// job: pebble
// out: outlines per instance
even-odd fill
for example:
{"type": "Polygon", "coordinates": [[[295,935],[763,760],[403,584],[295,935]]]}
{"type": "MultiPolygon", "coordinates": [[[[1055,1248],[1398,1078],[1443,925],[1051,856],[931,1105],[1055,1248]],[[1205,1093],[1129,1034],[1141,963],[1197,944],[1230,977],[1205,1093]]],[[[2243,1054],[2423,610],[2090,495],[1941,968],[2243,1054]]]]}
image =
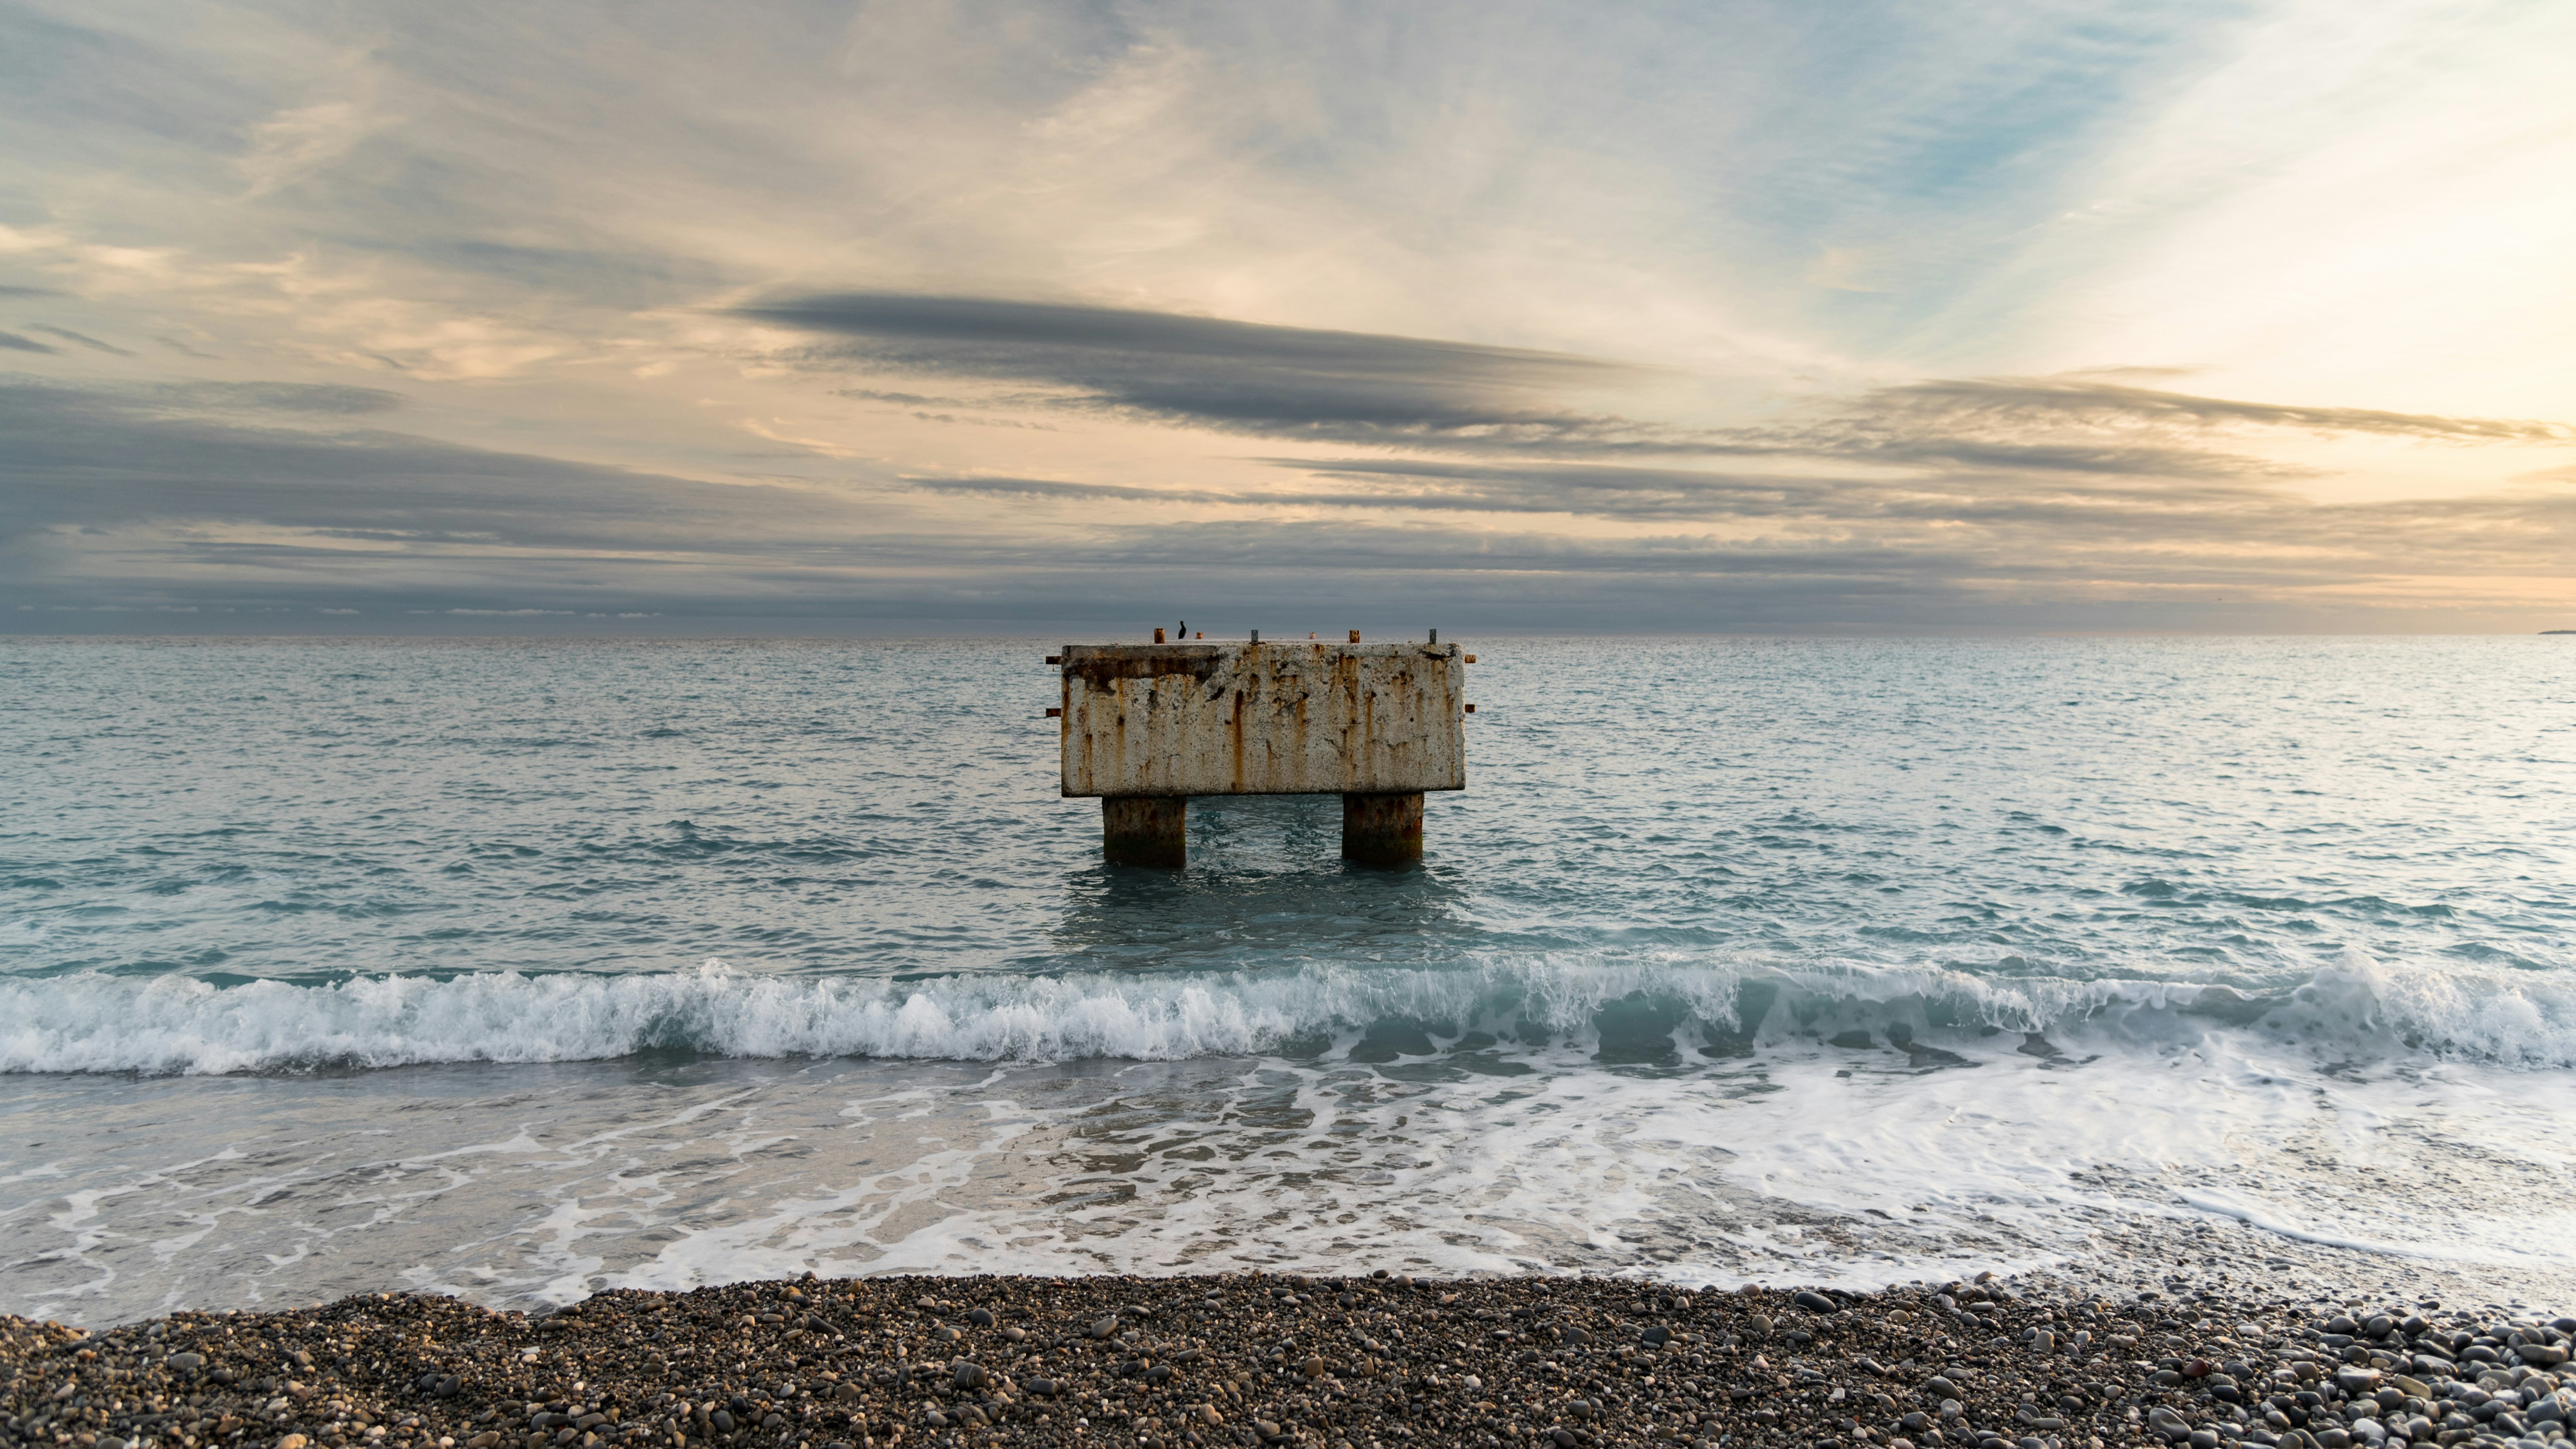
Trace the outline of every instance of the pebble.
{"type": "Polygon", "coordinates": [[[1631,1281],[1511,1279],[1416,1283],[1404,1276],[1328,1279],[1244,1274],[1184,1279],[894,1279],[741,1284],[677,1294],[614,1291],[539,1320],[433,1297],[370,1295],[283,1313],[181,1314],[97,1333],[0,1318],[0,1405],[18,1441],[136,1449],[334,1449],[916,1449],[934,1432],[955,1449],[1081,1444],[1096,1449],[1208,1449],[1274,1441],[1286,1449],[1705,1447],[1740,1449],[2340,1449],[2565,1449],[2575,1398],[2557,1372],[2576,1322],[2522,1311],[2461,1314],[2392,1303],[2318,1320],[2273,1299],[2045,1292],[1986,1279],[1851,1295],[1827,1313],[1779,1290],[1689,1292],[1631,1281]]]}

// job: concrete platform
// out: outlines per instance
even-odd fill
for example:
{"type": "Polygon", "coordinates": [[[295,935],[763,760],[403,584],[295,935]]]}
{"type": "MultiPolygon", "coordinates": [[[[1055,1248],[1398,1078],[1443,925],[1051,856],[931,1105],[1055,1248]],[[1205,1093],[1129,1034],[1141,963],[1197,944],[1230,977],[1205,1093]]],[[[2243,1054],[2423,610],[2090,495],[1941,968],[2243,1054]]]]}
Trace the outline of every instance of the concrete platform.
{"type": "Polygon", "coordinates": [[[1193,795],[1338,794],[1344,797],[1344,855],[1369,864],[1395,864],[1421,858],[1423,793],[1464,790],[1464,656],[1455,644],[1309,642],[1066,645],[1061,654],[1060,788],[1064,797],[1104,799],[1104,848],[1112,858],[1141,864],[1178,865],[1185,854],[1185,809],[1146,807],[1145,801],[1183,802],[1193,795]]]}
{"type": "Polygon", "coordinates": [[[1456,645],[1294,642],[1065,646],[1062,655],[1061,793],[1066,797],[1241,794],[1414,793],[1464,789],[1464,659],[1456,645]]]}

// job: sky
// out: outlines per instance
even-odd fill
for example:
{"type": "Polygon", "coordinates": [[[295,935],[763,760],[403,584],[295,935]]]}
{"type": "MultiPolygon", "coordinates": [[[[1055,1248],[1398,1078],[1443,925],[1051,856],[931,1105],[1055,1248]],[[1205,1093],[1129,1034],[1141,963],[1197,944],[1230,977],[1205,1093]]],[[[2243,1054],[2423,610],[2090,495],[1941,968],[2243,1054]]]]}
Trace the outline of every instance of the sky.
{"type": "Polygon", "coordinates": [[[1142,628],[1623,632],[2523,632],[2576,626],[2576,12],[2561,0],[2077,0],[1298,3],[232,3],[0,0],[0,632],[916,632],[1142,628]]]}

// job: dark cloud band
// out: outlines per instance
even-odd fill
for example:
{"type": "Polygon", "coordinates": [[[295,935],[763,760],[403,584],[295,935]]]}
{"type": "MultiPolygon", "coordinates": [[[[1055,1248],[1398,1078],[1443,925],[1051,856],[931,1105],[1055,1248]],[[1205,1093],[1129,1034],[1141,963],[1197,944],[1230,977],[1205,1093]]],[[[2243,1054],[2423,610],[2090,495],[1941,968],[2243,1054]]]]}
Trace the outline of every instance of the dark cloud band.
{"type": "MultiPolygon", "coordinates": [[[[1291,328],[1149,311],[967,297],[851,292],[782,297],[740,309],[742,317],[844,340],[810,350],[809,362],[985,379],[1041,389],[998,400],[1004,408],[1072,408],[1300,441],[1438,453],[1569,458],[1822,458],[1928,470],[2207,479],[2303,476],[2303,470],[2213,442],[2232,430],[2280,429],[2401,436],[2457,443],[2550,443],[2576,438],[2564,425],[2227,400],[2145,388],[2101,377],[1941,380],[1879,389],[1777,425],[1713,429],[1653,424],[1569,406],[1569,399],[1643,376],[1631,365],[1574,355],[1405,337],[1291,328]]],[[[847,389],[854,398],[910,400],[913,394],[847,389]]]]}
{"type": "Polygon", "coordinates": [[[2379,581],[2542,575],[2576,553],[2576,495],[2550,487],[2411,503],[2323,506],[2249,476],[2180,479],[2105,471],[1924,468],[1898,478],[1849,469],[1721,469],[1455,458],[1274,459],[1279,486],[1177,489],[1023,476],[906,477],[893,489],[999,500],[965,525],[939,523],[864,480],[843,488],[731,485],[457,446],[360,424],[401,403],[383,390],[258,383],[86,389],[0,378],[0,596],[15,609],[245,607],[618,611],[781,617],[850,610],[871,617],[1107,617],[1165,588],[1248,600],[1299,597],[1474,600],[1497,622],[1618,627],[1651,615],[1675,626],[1906,628],[1937,620],[2009,622],[1985,608],[2001,589],[2026,602],[2028,622],[2110,619],[2108,598],[2196,608],[2228,591],[2273,601],[2238,620],[2283,619],[2313,589],[2347,598],[2379,581]],[[1627,531],[1601,538],[1544,521],[1546,514],[1605,520],[1627,531]]]}
{"type": "Polygon", "coordinates": [[[1617,439],[1637,431],[1632,423],[1566,408],[1562,398],[1632,379],[1641,371],[1626,364],[1560,353],[1395,336],[1275,326],[1150,311],[1002,300],[860,292],[781,297],[738,310],[745,318],[846,340],[814,351],[814,361],[1039,384],[1060,391],[1033,404],[1101,410],[1256,434],[1354,442],[1456,443],[1480,438],[1531,445],[1617,439]]]}

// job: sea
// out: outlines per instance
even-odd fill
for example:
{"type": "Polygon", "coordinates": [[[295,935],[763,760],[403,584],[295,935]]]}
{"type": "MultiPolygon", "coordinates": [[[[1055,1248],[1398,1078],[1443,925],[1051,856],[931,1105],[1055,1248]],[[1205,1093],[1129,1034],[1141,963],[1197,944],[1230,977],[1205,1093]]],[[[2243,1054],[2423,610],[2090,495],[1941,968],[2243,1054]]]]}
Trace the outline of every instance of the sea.
{"type": "Polygon", "coordinates": [[[1104,864],[1097,803],[1058,795],[1052,653],[1067,637],[890,641],[0,640],[0,1311],[102,1325],[185,1308],[286,1308],[359,1292],[439,1291],[506,1308],[798,1273],[1605,1273],[1696,1285],[1888,1283],[2110,1263],[2207,1224],[2260,1244],[2564,1284],[2576,1245],[2576,638],[1470,639],[1467,790],[1430,797],[1418,869],[1346,866],[1336,796],[1195,800],[1185,870],[1104,864]]]}

